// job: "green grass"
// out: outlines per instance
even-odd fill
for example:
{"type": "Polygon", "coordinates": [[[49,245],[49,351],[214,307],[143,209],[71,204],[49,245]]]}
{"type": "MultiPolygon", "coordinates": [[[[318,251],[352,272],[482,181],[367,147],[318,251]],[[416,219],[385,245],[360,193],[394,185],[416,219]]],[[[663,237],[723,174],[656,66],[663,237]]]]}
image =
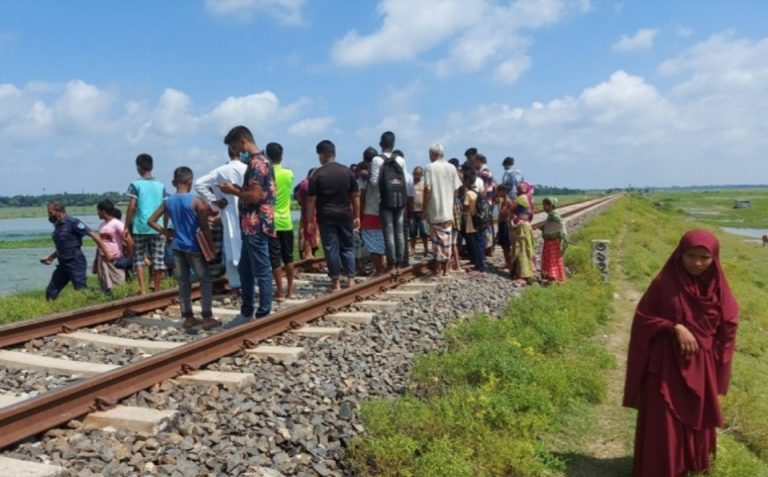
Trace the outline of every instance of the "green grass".
{"type": "MultiPolygon", "coordinates": [[[[13,241],[0,241],[0,250],[5,249],[34,248],[48,248],[52,250],[56,247],[49,235],[45,235],[38,238],[13,241]]],[[[83,247],[90,247],[94,246],[92,239],[89,236],[83,237],[83,247]]]]}
{"type": "MultiPolygon", "coordinates": [[[[725,273],[741,307],[740,324],[737,336],[737,349],[733,364],[733,373],[729,395],[721,400],[726,423],[723,446],[733,450],[728,455],[743,455],[743,451],[736,451],[738,441],[760,458],[759,468],[765,473],[734,473],[724,457],[720,459],[717,475],[768,475],[768,378],[768,315],[764,314],[768,305],[768,254],[759,246],[745,241],[739,237],[725,233],[708,223],[680,221],[676,212],[664,211],[652,206],[651,201],[632,197],[626,205],[630,231],[625,242],[625,253],[622,258],[624,268],[637,288],[644,289],[674,249],[682,234],[693,227],[707,228],[720,238],[721,257],[725,273]]],[[[718,200],[711,200],[713,211],[723,203],[731,203],[735,197],[743,197],[740,192],[717,193],[718,200]]]]}
{"type": "MultiPolygon", "coordinates": [[[[0,324],[5,324],[85,307],[110,301],[105,295],[100,292],[97,277],[90,275],[88,279],[88,290],[75,291],[70,284],[64,289],[55,301],[46,301],[44,290],[27,291],[0,297],[0,324]]],[[[113,289],[113,294],[115,299],[136,295],[139,291],[134,278],[133,283],[127,283],[113,289]]],[[[162,289],[172,288],[176,286],[175,278],[164,279],[161,285],[162,289]]],[[[147,277],[147,286],[151,283],[148,270],[144,270],[147,277]]]]}
{"type": "MultiPolygon", "coordinates": [[[[399,476],[543,476],[562,469],[564,464],[544,446],[541,436],[560,428],[564,416],[587,403],[598,403],[606,387],[598,370],[611,365],[611,359],[604,351],[588,341],[610,314],[611,291],[589,267],[589,255],[578,250],[570,255],[569,264],[579,275],[565,284],[548,288],[533,287],[511,303],[501,319],[479,316],[461,322],[447,332],[447,349],[420,357],[415,364],[409,393],[400,398],[368,402],[361,410],[368,434],[353,443],[350,454],[356,472],[362,475],[399,476]]],[[[574,243],[581,243],[577,234],[574,243]]]]}
{"type": "MultiPolygon", "coordinates": [[[[595,219],[596,224],[607,220],[622,221],[629,227],[619,255],[622,267],[630,281],[637,290],[644,290],[674,249],[685,231],[696,227],[707,228],[720,238],[722,263],[730,284],[741,306],[741,320],[737,338],[737,350],[734,360],[732,381],[728,396],[721,400],[726,424],[718,445],[718,458],[710,476],[768,476],[768,382],[765,378],[768,374],[768,317],[764,312],[768,305],[768,256],[759,246],[746,242],[742,238],[725,233],[708,223],[691,220],[680,220],[680,212],[653,204],[658,200],[655,196],[648,199],[633,197],[622,200],[611,213],[595,219]]],[[[741,192],[717,193],[707,192],[715,196],[710,201],[712,210],[743,196],[741,192]]],[[[686,203],[692,193],[683,193],[679,200],[671,194],[667,195],[669,202],[686,203]]],[[[753,225],[760,225],[756,219],[753,225]]]]}
{"type": "MultiPolygon", "coordinates": [[[[626,273],[621,285],[644,291],[687,229],[707,226],[666,207],[653,205],[657,198],[625,197],[575,235],[566,260],[577,275],[563,286],[528,289],[522,297],[512,301],[501,319],[479,316],[464,321],[447,331],[447,349],[417,358],[408,392],[403,397],[367,402],[361,412],[368,434],[355,440],[349,454],[356,472],[362,475],[401,476],[485,476],[498,475],[531,476],[563,475],[566,470],[564,459],[591,459],[585,456],[553,454],[553,436],[561,435],[583,445],[596,421],[594,412],[605,391],[607,369],[616,364],[595,338],[606,332],[613,289],[598,283],[589,268],[591,239],[613,239],[612,259],[626,273]]],[[[740,303],[742,312],[730,393],[721,401],[726,425],[719,433],[718,452],[710,477],[755,477],[768,475],[768,332],[768,318],[763,311],[768,307],[768,253],[738,237],[712,229],[721,239],[722,261],[732,287],[740,303]]],[[[632,419],[623,419],[620,412],[617,434],[626,453],[620,459],[608,459],[598,466],[625,476],[631,455],[632,419]]],[[[733,195],[743,195],[734,193],[718,194],[720,203],[732,203],[733,195]]]]}
{"type": "MultiPolygon", "coordinates": [[[[0,219],[34,218],[43,218],[47,217],[47,209],[44,205],[37,207],[0,207],[0,219]]],[[[89,206],[71,206],[67,207],[67,213],[77,216],[80,215],[96,215],[96,204],[89,206]]]]}

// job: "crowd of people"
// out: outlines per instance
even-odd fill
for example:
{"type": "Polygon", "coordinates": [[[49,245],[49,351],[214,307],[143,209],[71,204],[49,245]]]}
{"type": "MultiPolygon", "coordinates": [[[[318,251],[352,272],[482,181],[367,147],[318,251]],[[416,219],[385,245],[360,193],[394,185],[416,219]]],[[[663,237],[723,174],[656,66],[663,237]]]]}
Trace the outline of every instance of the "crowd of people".
{"type": "MultiPolygon", "coordinates": [[[[146,293],[144,267],[151,267],[152,285],[156,290],[168,266],[173,268],[179,283],[180,306],[185,328],[211,329],[222,325],[212,314],[212,276],[222,273],[241,298],[240,313],[223,327],[234,327],[270,314],[273,302],[295,296],[293,259],[294,237],[291,203],[293,197],[300,203],[299,256],[309,258],[322,245],[333,292],[352,285],[361,267],[370,263],[374,275],[406,268],[420,239],[425,255],[431,254],[437,275],[459,270],[459,256],[465,254],[471,261],[474,275],[486,273],[486,258],[498,243],[512,279],[523,283],[534,278],[534,244],[531,223],[534,211],[533,189],[510,157],[503,160],[504,174],[497,184],[483,155],[474,148],[467,149],[463,165],[456,159],[445,160],[444,146],[436,143],[429,148],[429,164],[409,172],[404,154],[395,148],[395,136],[390,130],[381,135],[379,148],[365,148],[361,162],[348,167],[337,162],[335,144],[325,139],[315,146],[319,162],[294,188],[294,173],[283,166],[283,146],[273,142],[260,149],[246,126],[236,126],[224,137],[230,160],[194,181],[192,169],[182,166],[173,171],[173,195],[152,175],[153,157],[143,153],[136,158],[138,177],[128,188],[129,203],[124,224],[119,210],[107,200],[96,206],[101,223],[97,234],[67,212],[59,201],[48,204],[48,219],[54,226],[55,252],[41,259],[46,265],[58,260],[45,296],[53,300],[70,281],[76,290],[86,287],[86,260],[81,249],[83,237],[90,236],[99,247],[92,268],[106,294],[125,280],[125,270],[134,270],[141,294],[146,293]],[[202,320],[195,318],[190,298],[192,275],[200,279],[202,320]],[[259,289],[258,305],[255,301],[255,286],[259,289]]],[[[717,395],[727,393],[739,311],[721,267],[717,239],[705,230],[688,232],[638,304],[632,328],[623,404],[639,409],[635,443],[634,474],[645,476],[675,476],[707,469],[716,445],[716,428],[723,425],[717,395]]],[[[556,282],[566,280],[562,256],[568,241],[564,220],[558,215],[556,198],[544,198],[541,203],[547,217],[542,229],[541,279],[556,282]]]]}
{"type": "MultiPolygon", "coordinates": [[[[429,163],[409,170],[404,153],[396,148],[396,135],[388,130],[380,136],[379,149],[370,146],[363,151],[361,162],[347,166],[337,162],[335,143],[325,139],[315,146],[319,163],[294,188],[295,173],[283,165],[283,145],[272,141],[261,150],[249,129],[238,125],[224,137],[229,161],[195,180],[189,167],[176,167],[173,176],[174,193],[169,194],[162,182],[153,176],[154,160],[149,154],[139,154],[135,160],[138,178],[130,183],[127,192],[129,199],[124,223],[119,209],[109,201],[98,203],[97,210],[101,223],[97,234],[76,218],[67,215],[64,205],[55,201],[48,205],[49,219],[54,225],[56,252],[40,261],[47,264],[59,258],[46,295],[53,300],[70,280],[77,290],[86,287],[86,261],[81,249],[83,236],[91,236],[99,247],[92,268],[102,290],[109,294],[133,272],[140,294],[159,289],[162,278],[172,270],[178,281],[184,327],[209,329],[221,325],[212,315],[212,280],[226,274],[230,289],[237,290],[241,299],[240,315],[226,325],[232,327],[269,314],[275,302],[295,297],[294,243],[298,242],[298,257],[311,259],[321,245],[331,281],[329,292],[354,285],[356,275],[367,272],[374,276],[406,268],[420,243],[424,256],[433,256],[435,272],[442,275],[459,270],[459,256],[470,258],[473,275],[487,273],[486,259],[499,244],[511,277],[522,284],[535,278],[534,245],[531,224],[534,211],[533,188],[509,156],[503,161],[504,173],[500,182],[495,181],[486,157],[474,148],[466,149],[463,164],[457,159],[446,160],[443,145],[435,144],[429,148],[429,163]],[[200,280],[202,321],[194,317],[190,297],[193,276],[200,280]],[[294,235],[292,199],[299,203],[298,241],[294,235]],[[144,273],[149,266],[149,288],[144,273]]],[[[553,282],[566,280],[562,254],[567,244],[566,226],[556,211],[557,199],[547,198],[542,203],[547,214],[540,278],[553,282]]]]}

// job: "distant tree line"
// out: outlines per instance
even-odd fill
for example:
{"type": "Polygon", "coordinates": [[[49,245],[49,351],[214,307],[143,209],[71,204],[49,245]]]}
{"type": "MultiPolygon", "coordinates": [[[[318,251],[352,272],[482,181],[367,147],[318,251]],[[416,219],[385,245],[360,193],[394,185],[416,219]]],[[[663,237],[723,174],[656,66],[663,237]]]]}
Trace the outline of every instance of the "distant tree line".
{"type": "Polygon", "coordinates": [[[99,194],[93,193],[78,193],[70,194],[65,192],[57,194],[29,195],[0,196],[0,207],[31,207],[44,206],[51,201],[59,201],[66,206],[89,206],[97,204],[101,200],[107,199],[117,204],[129,200],[125,194],[116,192],[108,192],[99,194]]]}
{"type": "Polygon", "coordinates": [[[534,193],[539,196],[550,195],[572,195],[583,194],[586,192],[581,189],[573,189],[565,187],[560,187],[541,185],[535,185],[534,193]]]}

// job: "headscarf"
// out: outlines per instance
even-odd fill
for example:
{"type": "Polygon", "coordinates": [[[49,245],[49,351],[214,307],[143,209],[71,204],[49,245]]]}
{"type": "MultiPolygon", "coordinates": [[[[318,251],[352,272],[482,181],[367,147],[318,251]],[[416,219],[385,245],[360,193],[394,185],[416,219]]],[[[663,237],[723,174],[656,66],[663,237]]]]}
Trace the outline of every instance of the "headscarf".
{"type": "Polygon", "coordinates": [[[544,199],[544,201],[549,203],[554,207],[548,214],[548,220],[556,222],[561,223],[563,222],[562,218],[557,210],[558,200],[556,197],[549,196],[544,199]]]}
{"type": "Polygon", "coordinates": [[[651,372],[658,375],[662,384],[661,391],[675,416],[693,429],[723,425],[716,394],[727,394],[738,319],[739,308],[721,267],[717,237],[703,229],[686,232],[671,256],[639,302],[633,322],[630,342],[625,386],[624,405],[637,408],[642,384],[647,372],[651,372]],[[683,261],[683,254],[697,247],[703,247],[713,256],[712,264],[701,276],[694,276],[686,271],[683,261]],[[682,355],[674,329],[676,324],[683,324],[696,338],[700,351],[687,358],[682,355]]]}

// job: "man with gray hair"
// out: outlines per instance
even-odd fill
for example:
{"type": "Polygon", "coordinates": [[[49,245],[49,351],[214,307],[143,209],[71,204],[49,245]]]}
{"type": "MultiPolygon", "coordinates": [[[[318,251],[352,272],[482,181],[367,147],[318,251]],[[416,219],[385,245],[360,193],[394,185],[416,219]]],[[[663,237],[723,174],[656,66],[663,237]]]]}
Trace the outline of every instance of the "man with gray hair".
{"type": "Polygon", "coordinates": [[[447,275],[452,246],[452,228],[454,199],[461,184],[456,168],[444,160],[444,149],[441,144],[437,143],[431,146],[429,151],[430,163],[426,167],[424,173],[424,201],[426,213],[426,217],[430,224],[431,234],[435,259],[435,274],[447,275]]]}

